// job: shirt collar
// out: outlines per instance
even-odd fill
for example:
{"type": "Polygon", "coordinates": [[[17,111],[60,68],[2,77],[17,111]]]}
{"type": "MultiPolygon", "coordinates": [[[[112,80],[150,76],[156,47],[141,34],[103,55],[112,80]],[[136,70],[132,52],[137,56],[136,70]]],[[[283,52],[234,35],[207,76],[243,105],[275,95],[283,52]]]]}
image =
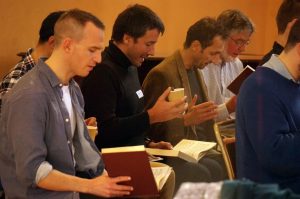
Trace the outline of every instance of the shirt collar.
{"type": "MultiPolygon", "coordinates": [[[[60,81],[56,75],[46,63],[41,59],[39,59],[37,65],[37,66],[42,73],[46,76],[52,87],[56,87],[57,86],[62,87],[63,85],[60,81]]],[[[69,86],[71,86],[75,84],[75,82],[72,78],[69,83],[69,86]]]]}
{"type": "MultiPolygon", "coordinates": [[[[33,60],[32,53],[33,53],[35,49],[34,48],[30,48],[26,51],[23,61],[26,63],[35,63],[34,58],[33,60]]],[[[48,58],[49,57],[43,56],[38,59],[41,59],[45,62],[48,58]]],[[[30,65],[26,67],[31,67],[29,68],[28,69],[29,72],[30,68],[31,70],[33,66],[30,65]]]]}
{"type": "Polygon", "coordinates": [[[31,55],[34,50],[33,48],[29,48],[25,54],[24,58],[23,59],[25,70],[28,71],[32,69],[34,67],[35,63],[33,58],[32,55],[31,55]]]}
{"type": "Polygon", "coordinates": [[[33,48],[29,48],[26,53],[25,56],[27,57],[31,57],[31,55],[34,50],[33,48]]]}
{"type": "Polygon", "coordinates": [[[284,64],[278,57],[278,55],[274,54],[272,54],[271,59],[262,66],[267,67],[275,71],[284,77],[290,80],[291,80],[296,83],[300,84],[300,81],[296,81],[289,72],[284,64]]]}
{"type": "Polygon", "coordinates": [[[108,54],[112,57],[114,62],[115,62],[119,65],[125,68],[132,66],[132,64],[131,62],[123,52],[114,44],[112,40],[110,40],[109,43],[109,45],[106,50],[108,54]]]}

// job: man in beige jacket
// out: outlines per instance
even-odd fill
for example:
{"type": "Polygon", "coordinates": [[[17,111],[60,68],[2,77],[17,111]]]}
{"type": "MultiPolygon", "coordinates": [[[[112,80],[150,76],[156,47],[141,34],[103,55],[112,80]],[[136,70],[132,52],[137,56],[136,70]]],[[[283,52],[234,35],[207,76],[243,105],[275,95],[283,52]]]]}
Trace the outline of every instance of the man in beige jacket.
{"type": "MultiPolygon", "coordinates": [[[[213,130],[213,119],[217,114],[216,105],[212,102],[207,102],[207,93],[202,75],[197,69],[203,67],[209,63],[214,59],[219,58],[220,54],[224,48],[224,43],[227,36],[222,30],[214,19],[210,18],[203,18],[190,27],[187,33],[185,44],[183,49],[176,52],[150,71],[144,81],[143,85],[143,89],[145,97],[146,107],[151,107],[158,97],[161,92],[170,86],[174,88],[184,88],[187,99],[190,104],[190,108],[183,118],[173,120],[151,125],[151,129],[148,132],[149,137],[154,140],[165,140],[169,142],[173,145],[177,144],[182,139],[189,139],[207,141],[215,141],[213,130]]],[[[214,181],[224,179],[224,169],[215,159],[206,157],[200,160],[199,164],[189,163],[176,159],[168,159],[166,163],[172,165],[176,173],[176,184],[186,181],[202,181],[203,179],[199,170],[203,166],[210,171],[211,178],[207,181],[214,181]]]]}

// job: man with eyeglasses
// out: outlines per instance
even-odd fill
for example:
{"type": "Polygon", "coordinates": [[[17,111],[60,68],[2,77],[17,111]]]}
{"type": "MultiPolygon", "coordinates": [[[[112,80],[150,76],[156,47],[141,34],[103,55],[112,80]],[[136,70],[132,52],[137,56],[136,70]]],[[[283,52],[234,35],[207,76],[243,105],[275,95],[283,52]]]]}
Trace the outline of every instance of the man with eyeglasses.
{"type": "Polygon", "coordinates": [[[201,70],[203,74],[204,78],[208,91],[208,98],[220,106],[218,106],[218,116],[215,120],[224,120],[230,117],[230,116],[235,117],[231,113],[235,112],[236,100],[236,96],[227,89],[228,84],[242,71],[243,65],[241,61],[238,57],[245,50],[246,46],[250,43],[250,38],[254,30],[254,26],[250,19],[238,10],[226,10],[221,13],[217,19],[218,23],[220,23],[229,36],[227,40],[225,45],[225,49],[221,57],[223,59],[216,60],[212,63],[208,64],[205,68],[201,70]]]}

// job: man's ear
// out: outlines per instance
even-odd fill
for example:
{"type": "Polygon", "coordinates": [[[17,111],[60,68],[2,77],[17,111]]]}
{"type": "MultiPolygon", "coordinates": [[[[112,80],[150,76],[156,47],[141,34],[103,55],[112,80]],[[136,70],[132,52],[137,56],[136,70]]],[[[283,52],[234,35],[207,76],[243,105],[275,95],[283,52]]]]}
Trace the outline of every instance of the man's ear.
{"type": "Polygon", "coordinates": [[[50,36],[47,42],[49,46],[53,49],[54,48],[55,42],[54,36],[50,36]]]}
{"type": "Polygon", "coordinates": [[[67,53],[71,52],[72,48],[74,47],[74,43],[72,39],[70,38],[65,38],[62,42],[62,46],[63,50],[67,53]]]}
{"type": "Polygon", "coordinates": [[[194,40],[191,44],[191,46],[190,46],[193,52],[198,52],[202,50],[202,48],[201,44],[198,40],[194,40]]]}
{"type": "Polygon", "coordinates": [[[123,39],[123,43],[126,44],[130,43],[132,40],[133,39],[132,36],[128,35],[129,34],[124,34],[123,39]]]}
{"type": "Polygon", "coordinates": [[[285,30],[283,34],[285,40],[283,41],[284,43],[282,44],[283,46],[286,45],[289,35],[290,32],[292,28],[298,19],[296,18],[292,20],[287,24],[287,25],[285,30]]]}

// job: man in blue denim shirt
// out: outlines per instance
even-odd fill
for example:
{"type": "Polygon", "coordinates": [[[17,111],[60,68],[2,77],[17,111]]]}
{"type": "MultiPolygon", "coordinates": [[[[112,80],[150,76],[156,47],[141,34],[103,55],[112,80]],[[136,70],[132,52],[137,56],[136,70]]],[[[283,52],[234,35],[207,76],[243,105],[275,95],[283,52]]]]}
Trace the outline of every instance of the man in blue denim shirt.
{"type": "Polygon", "coordinates": [[[38,64],[20,80],[16,86],[4,97],[1,115],[0,132],[0,174],[5,193],[7,198],[79,198],[78,192],[87,193],[104,197],[111,197],[129,195],[132,187],[116,184],[131,179],[127,175],[114,178],[109,177],[104,169],[104,165],[96,146],[90,138],[84,123],[83,98],[79,88],[72,78],[76,75],[81,76],[87,76],[94,66],[101,61],[101,51],[103,47],[104,25],[94,16],[86,12],[75,9],[64,13],[57,22],[55,26],[55,48],[50,58],[45,62],[39,60],[38,64]],[[84,179],[75,176],[75,172],[87,172],[92,179],[84,179]]]}

